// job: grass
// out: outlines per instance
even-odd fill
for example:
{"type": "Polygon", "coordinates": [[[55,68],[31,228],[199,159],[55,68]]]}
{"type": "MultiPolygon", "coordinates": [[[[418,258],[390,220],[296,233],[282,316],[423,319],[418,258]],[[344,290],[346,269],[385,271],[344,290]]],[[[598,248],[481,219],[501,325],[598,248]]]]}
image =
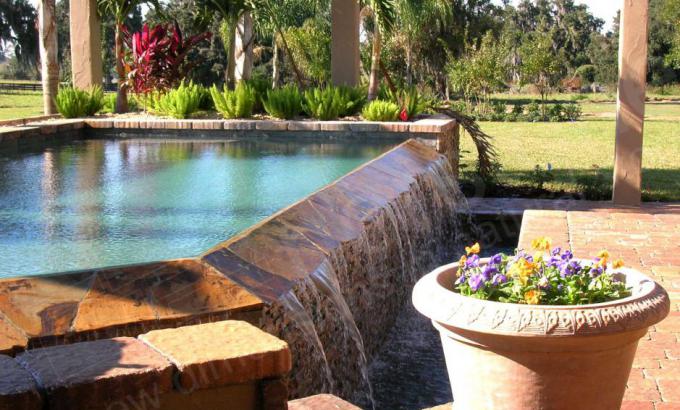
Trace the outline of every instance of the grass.
{"type": "Polygon", "coordinates": [[[43,113],[42,104],[42,93],[38,92],[12,92],[4,92],[0,93],[0,120],[11,119],[40,115],[43,113]]]}
{"type": "MultiPolygon", "coordinates": [[[[512,123],[484,122],[480,123],[483,130],[493,136],[502,167],[499,177],[501,183],[510,187],[525,188],[537,185],[532,175],[536,164],[545,169],[550,162],[554,179],[543,186],[546,190],[571,194],[583,193],[585,183],[600,192],[611,191],[615,136],[615,104],[588,103],[583,106],[584,120],[572,123],[512,123]]],[[[643,148],[643,200],[680,201],[680,104],[648,104],[646,110],[648,120],[645,124],[643,148]]],[[[465,169],[472,169],[476,154],[469,138],[463,136],[461,144],[465,169]]]]}

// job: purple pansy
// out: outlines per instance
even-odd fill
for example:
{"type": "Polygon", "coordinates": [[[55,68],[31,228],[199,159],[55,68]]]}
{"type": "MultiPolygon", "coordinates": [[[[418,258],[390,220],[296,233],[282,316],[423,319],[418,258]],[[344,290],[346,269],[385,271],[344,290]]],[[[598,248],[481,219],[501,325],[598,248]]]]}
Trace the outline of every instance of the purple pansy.
{"type": "Polygon", "coordinates": [[[491,257],[490,260],[489,264],[493,264],[498,265],[502,262],[502,257],[503,255],[499,253],[491,257]]]}
{"type": "Polygon", "coordinates": [[[484,277],[485,281],[488,281],[495,274],[499,272],[497,267],[494,265],[489,264],[484,267],[482,271],[482,276],[484,277]]]}
{"type": "Polygon", "coordinates": [[[474,254],[467,258],[465,265],[466,265],[466,268],[471,268],[480,266],[479,265],[479,256],[476,254],[474,254]]]}
{"type": "Polygon", "coordinates": [[[561,252],[561,248],[559,247],[555,247],[551,252],[551,256],[559,256],[561,252]]]}
{"type": "Polygon", "coordinates": [[[469,278],[468,283],[472,291],[475,292],[484,286],[484,279],[482,275],[480,274],[476,274],[474,275],[473,275],[469,278]]]}
{"type": "Polygon", "coordinates": [[[455,285],[460,285],[466,282],[466,276],[464,275],[462,275],[456,280],[455,285]]]}
{"type": "Polygon", "coordinates": [[[560,273],[562,277],[567,277],[571,276],[580,272],[582,268],[578,262],[578,261],[571,260],[562,264],[561,268],[560,273]]]}
{"type": "Polygon", "coordinates": [[[546,290],[544,289],[548,289],[552,286],[551,285],[547,276],[542,276],[537,283],[540,288],[546,290]]]}
{"type": "Polygon", "coordinates": [[[492,284],[497,286],[503,283],[507,282],[507,276],[503,274],[497,273],[499,274],[495,274],[492,279],[492,284]]]}

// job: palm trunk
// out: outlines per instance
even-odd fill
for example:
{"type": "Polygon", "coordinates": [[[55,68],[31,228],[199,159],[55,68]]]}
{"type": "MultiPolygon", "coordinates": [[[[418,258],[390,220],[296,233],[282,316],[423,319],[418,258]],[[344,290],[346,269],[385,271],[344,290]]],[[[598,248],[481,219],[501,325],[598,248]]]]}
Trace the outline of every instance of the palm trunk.
{"type": "Polygon", "coordinates": [[[230,18],[227,24],[229,25],[228,30],[228,44],[227,55],[228,59],[227,64],[226,80],[229,88],[232,89],[235,87],[235,78],[236,56],[235,57],[236,49],[236,35],[235,31],[238,18],[230,18]]]}
{"type": "Polygon", "coordinates": [[[279,47],[274,36],[274,45],[272,63],[272,88],[276,88],[278,85],[280,73],[279,70],[279,47]]]}
{"type": "Polygon", "coordinates": [[[55,12],[55,0],[41,0],[39,4],[39,26],[41,70],[44,112],[46,115],[57,114],[55,99],[58,91],[59,81],[59,69],[57,53],[57,34],[55,12]]]}
{"type": "Polygon", "coordinates": [[[406,82],[408,86],[411,86],[413,82],[412,67],[413,58],[412,55],[412,45],[411,40],[412,39],[408,38],[406,44],[406,82]]]}
{"type": "Polygon", "coordinates": [[[379,77],[380,71],[381,42],[381,38],[379,24],[376,18],[374,27],[372,49],[371,68],[369,80],[368,95],[368,100],[370,101],[374,100],[378,96],[380,79],[379,77]]]}
{"type": "Polygon", "coordinates": [[[287,57],[290,62],[294,72],[299,87],[304,89],[304,83],[302,75],[296,63],[293,55],[289,47],[286,39],[282,30],[279,26],[277,29],[282,42],[283,47],[287,57]]]}
{"type": "Polygon", "coordinates": [[[122,22],[116,25],[114,42],[115,42],[116,72],[118,76],[118,88],[116,102],[116,113],[124,113],[128,111],[127,87],[126,80],[126,74],[124,64],[124,49],[121,26],[122,28],[122,22]]]}

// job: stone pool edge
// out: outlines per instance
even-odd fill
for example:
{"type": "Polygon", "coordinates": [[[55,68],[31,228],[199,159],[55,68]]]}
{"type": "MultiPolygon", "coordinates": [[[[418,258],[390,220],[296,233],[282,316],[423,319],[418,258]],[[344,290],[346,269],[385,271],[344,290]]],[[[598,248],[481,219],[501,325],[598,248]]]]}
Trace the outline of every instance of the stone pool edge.
{"type": "MultiPolygon", "coordinates": [[[[443,158],[435,150],[414,140],[409,140],[309,196],[277,213],[199,257],[36,277],[0,279],[0,353],[11,354],[37,347],[120,336],[133,336],[156,329],[229,319],[240,319],[259,325],[263,309],[263,300],[271,301],[290,288],[305,274],[298,269],[315,269],[318,257],[328,255],[319,248],[320,243],[331,246],[356,238],[365,217],[378,211],[410,188],[412,182],[417,176],[432,172],[432,166],[443,158]],[[305,261],[308,255],[314,255],[312,264],[302,263],[295,266],[296,274],[288,278],[273,274],[260,267],[260,261],[249,261],[249,253],[240,248],[234,252],[233,245],[254,232],[262,232],[262,226],[267,226],[269,245],[281,255],[294,255],[289,261],[305,261]],[[348,221],[347,212],[358,213],[352,230],[340,226],[304,226],[304,215],[313,202],[318,216],[348,221]],[[303,216],[293,235],[297,238],[287,242],[279,229],[289,230],[296,222],[291,216],[303,216]],[[272,292],[268,293],[259,284],[265,280],[272,292]],[[368,190],[357,189],[362,183],[368,190]],[[319,241],[308,241],[314,235],[319,241]]],[[[446,145],[449,149],[449,161],[457,164],[458,129],[447,119],[446,145]]],[[[49,125],[55,129],[84,127],[84,121],[61,121],[49,125]]]]}

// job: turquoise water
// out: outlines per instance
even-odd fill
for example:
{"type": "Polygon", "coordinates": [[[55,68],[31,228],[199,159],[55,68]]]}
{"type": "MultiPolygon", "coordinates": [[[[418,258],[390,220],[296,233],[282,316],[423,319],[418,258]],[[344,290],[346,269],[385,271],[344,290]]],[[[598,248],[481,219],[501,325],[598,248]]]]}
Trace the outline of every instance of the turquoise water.
{"type": "Polygon", "coordinates": [[[0,277],[31,275],[193,256],[198,254],[340,177],[355,168],[389,149],[393,144],[386,143],[362,144],[346,142],[333,143],[240,141],[228,140],[206,141],[121,139],[76,141],[28,153],[0,154],[0,277]]]}

